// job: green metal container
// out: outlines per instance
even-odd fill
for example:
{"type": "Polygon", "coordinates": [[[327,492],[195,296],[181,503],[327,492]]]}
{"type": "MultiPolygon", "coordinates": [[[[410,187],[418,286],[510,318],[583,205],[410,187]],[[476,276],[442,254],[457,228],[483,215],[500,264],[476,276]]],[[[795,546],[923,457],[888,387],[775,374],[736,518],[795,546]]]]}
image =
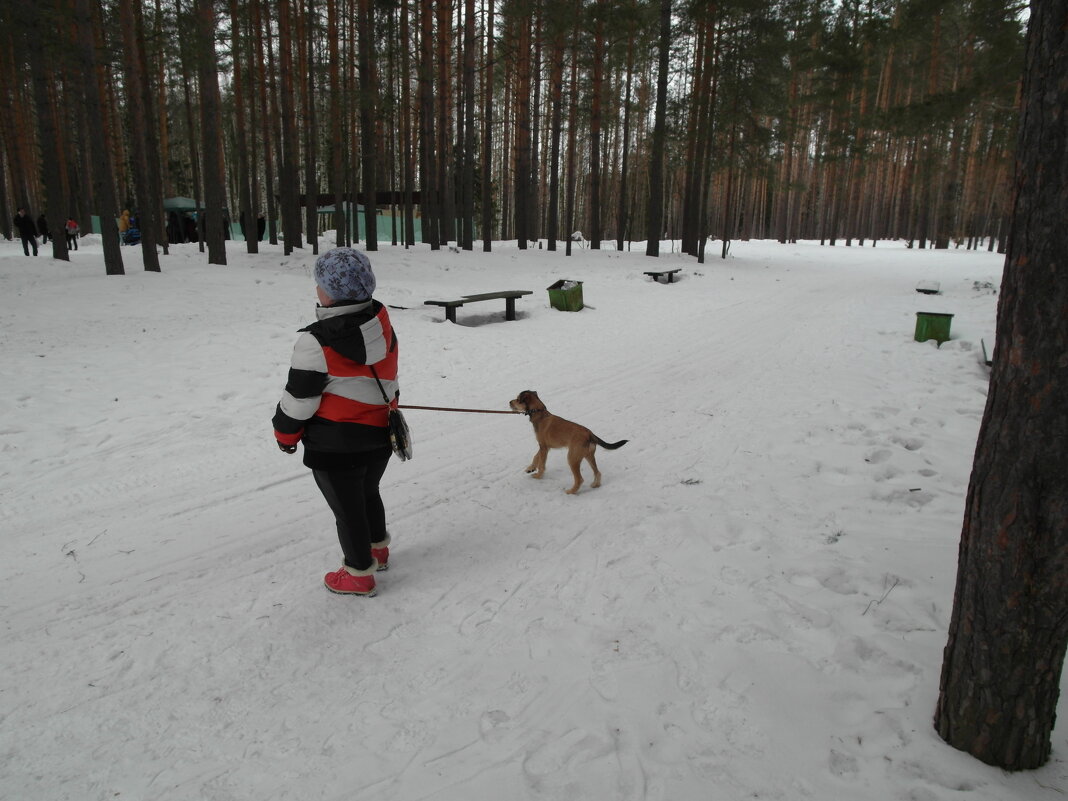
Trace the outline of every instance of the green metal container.
{"type": "Polygon", "coordinates": [[[551,306],[557,310],[574,312],[583,309],[582,281],[561,279],[547,288],[551,306]]]}
{"type": "Polygon", "coordinates": [[[950,339],[950,331],[953,314],[921,312],[916,312],[917,318],[914,339],[918,342],[924,342],[931,339],[935,339],[939,346],[950,339]]]}

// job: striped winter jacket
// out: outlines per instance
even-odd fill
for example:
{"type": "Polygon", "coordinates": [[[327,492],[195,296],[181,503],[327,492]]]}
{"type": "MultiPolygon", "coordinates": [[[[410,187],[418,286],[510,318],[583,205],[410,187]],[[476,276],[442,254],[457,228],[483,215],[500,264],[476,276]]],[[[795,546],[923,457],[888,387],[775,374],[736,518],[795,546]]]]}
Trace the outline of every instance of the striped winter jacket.
{"type": "Polygon", "coordinates": [[[385,306],[376,300],[317,308],[317,321],[303,329],[294,349],[286,386],[273,419],[275,437],[279,443],[291,446],[302,440],[305,447],[305,462],[315,468],[313,451],[334,454],[362,452],[389,447],[388,410],[382,389],[395,407],[399,395],[397,341],[385,306]],[[382,386],[381,390],[369,365],[373,365],[382,386]]]}

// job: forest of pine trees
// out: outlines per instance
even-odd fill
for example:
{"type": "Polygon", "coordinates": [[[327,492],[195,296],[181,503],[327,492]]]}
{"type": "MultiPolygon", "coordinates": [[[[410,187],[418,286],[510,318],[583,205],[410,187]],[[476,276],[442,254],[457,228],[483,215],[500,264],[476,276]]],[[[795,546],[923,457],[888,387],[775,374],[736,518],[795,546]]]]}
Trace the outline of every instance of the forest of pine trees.
{"type": "MultiPolygon", "coordinates": [[[[137,211],[144,234],[144,269],[159,269],[156,246],[168,247],[163,198],[189,196],[202,208],[200,238],[212,263],[225,263],[223,215],[252,224],[264,214],[271,242],[315,247],[325,205],[340,242],[375,250],[384,229],[394,243],[491,247],[493,240],[544,241],[551,250],[580,230],[593,248],[643,241],[655,256],[661,239],[678,240],[683,251],[703,260],[710,245],[723,256],[733,239],[763,238],[863,245],[894,237],[919,247],[1002,247],[1009,205],[1027,7],[1002,0],[407,0],[39,0],[0,5],[0,231],[9,239],[16,207],[46,214],[54,232],[68,216],[103,219],[107,270],[122,272],[121,254],[110,223],[123,208],[137,211]]],[[[57,238],[53,256],[67,258],[63,237],[57,238]]]]}

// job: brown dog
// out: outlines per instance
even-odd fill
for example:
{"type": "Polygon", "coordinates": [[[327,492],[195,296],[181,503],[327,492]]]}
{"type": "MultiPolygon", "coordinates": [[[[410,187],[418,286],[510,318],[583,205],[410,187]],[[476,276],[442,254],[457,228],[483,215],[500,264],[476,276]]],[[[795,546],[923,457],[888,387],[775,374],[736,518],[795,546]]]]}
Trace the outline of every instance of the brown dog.
{"type": "Polygon", "coordinates": [[[574,485],[566,491],[569,495],[577,493],[583,481],[580,471],[581,462],[584,457],[593,469],[594,477],[591,488],[600,487],[601,477],[594,456],[597,444],[612,451],[625,444],[629,440],[623,440],[613,443],[606,443],[585,427],[552,414],[546,408],[535,391],[526,390],[508,403],[512,409],[529,417],[534,429],[539,448],[526,472],[533,473],[533,478],[542,479],[545,470],[547,453],[550,448],[568,448],[567,459],[574,478],[574,485]]]}

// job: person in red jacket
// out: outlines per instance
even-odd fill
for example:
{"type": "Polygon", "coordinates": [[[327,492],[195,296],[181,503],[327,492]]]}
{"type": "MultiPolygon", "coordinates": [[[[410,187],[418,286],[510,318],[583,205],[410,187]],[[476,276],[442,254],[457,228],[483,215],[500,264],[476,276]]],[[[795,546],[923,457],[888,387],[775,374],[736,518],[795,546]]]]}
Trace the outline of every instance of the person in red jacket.
{"type": "Polygon", "coordinates": [[[341,568],[324,576],[325,587],[336,593],[371,596],[376,592],[375,573],[388,568],[390,540],[379,485],[392,453],[388,430],[388,410],[398,404],[398,345],[386,307],[372,298],[377,283],[366,254],[344,246],[326,252],[317,259],[314,272],[319,302],[315,322],[302,330],[294,348],[287,383],[273,419],[275,440],[284,453],[295,454],[298,442],[304,445],[303,459],[335,517],[337,532],[344,558],[341,568]]]}

